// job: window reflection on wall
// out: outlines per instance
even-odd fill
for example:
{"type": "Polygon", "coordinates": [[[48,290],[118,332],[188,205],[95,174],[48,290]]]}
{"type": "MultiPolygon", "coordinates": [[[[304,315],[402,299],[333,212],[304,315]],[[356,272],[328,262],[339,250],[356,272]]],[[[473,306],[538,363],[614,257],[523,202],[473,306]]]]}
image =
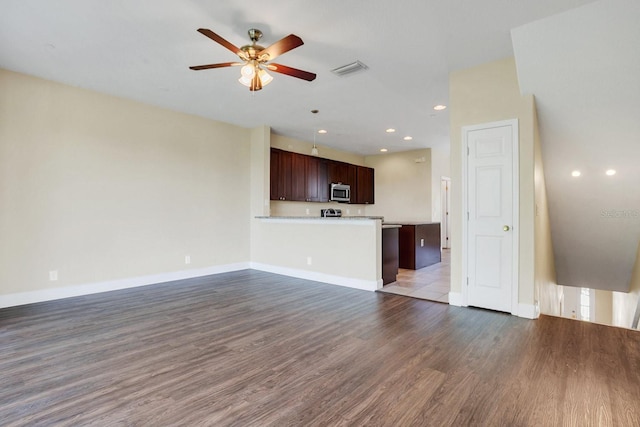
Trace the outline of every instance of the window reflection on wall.
{"type": "Polygon", "coordinates": [[[590,311],[591,306],[590,289],[588,288],[580,288],[580,320],[584,320],[588,321],[592,320],[590,315],[591,309],[590,311]]]}
{"type": "Polygon", "coordinates": [[[553,292],[558,298],[541,298],[540,312],[544,314],[558,316],[613,326],[638,330],[640,325],[640,287],[636,283],[629,293],[596,289],[554,285],[549,285],[549,288],[553,288],[553,292]]]}

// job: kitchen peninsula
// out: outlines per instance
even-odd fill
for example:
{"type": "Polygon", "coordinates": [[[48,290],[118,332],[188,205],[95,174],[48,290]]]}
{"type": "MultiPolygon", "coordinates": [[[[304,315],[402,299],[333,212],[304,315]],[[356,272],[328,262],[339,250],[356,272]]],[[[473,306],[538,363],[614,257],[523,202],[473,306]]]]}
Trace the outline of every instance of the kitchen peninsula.
{"type": "Polygon", "coordinates": [[[360,289],[372,291],[382,288],[382,242],[383,216],[348,216],[327,218],[315,216],[256,216],[254,224],[254,231],[258,237],[252,241],[253,268],[280,274],[360,289]]]}

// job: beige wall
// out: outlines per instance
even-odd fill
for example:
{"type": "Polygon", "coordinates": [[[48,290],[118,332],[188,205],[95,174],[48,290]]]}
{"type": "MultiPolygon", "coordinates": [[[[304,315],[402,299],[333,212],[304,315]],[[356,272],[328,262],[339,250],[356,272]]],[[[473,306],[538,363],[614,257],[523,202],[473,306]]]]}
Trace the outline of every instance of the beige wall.
{"type": "MultiPolygon", "coordinates": [[[[311,154],[312,146],[314,144],[272,133],[271,138],[271,147],[302,154],[309,155],[311,154]]],[[[365,160],[364,156],[323,146],[318,143],[317,147],[319,151],[319,157],[353,164],[363,166],[365,165],[365,160]]],[[[327,134],[322,137],[328,136],[327,134]]]]}
{"type": "Polygon", "coordinates": [[[461,292],[462,274],[462,197],[461,188],[462,172],[461,135],[463,126],[512,119],[519,119],[519,187],[520,192],[519,239],[519,302],[531,307],[536,303],[534,293],[534,113],[533,96],[520,96],[514,58],[508,58],[469,69],[455,72],[450,75],[450,119],[452,195],[451,208],[452,247],[451,252],[451,274],[452,292],[461,292]]]}
{"type": "Polygon", "coordinates": [[[381,234],[380,221],[368,220],[329,220],[323,219],[293,220],[259,219],[252,238],[253,253],[252,266],[264,270],[336,284],[371,290],[375,290],[381,283],[381,234]]]}
{"type": "Polygon", "coordinates": [[[549,218],[549,213],[543,164],[542,158],[537,116],[534,110],[534,156],[535,216],[535,288],[536,298],[539,302],[541,313],[550,315],[561,316],[561,307],[563,287],[556,284],[556,276],[549,218]]]}
{"type": "Polygon", "coordinates": [[[249,261],[249,221],[250,131],[230,125],[187,115],[7,71],[0,70],[0,273],[0,294],[17,293],[249,261]],[[59,281],[49,281],[48,272],[58,270],[59,281]],[[185,265],[186,254],[191,256],[191,265],[185,265]]]}
{"type": "Polygon", "coordinates": [[[384,216],[385,221],[431,221],[431,149],[422,149],[404,152],[370,156],[365,157],[366,166],[374,168],[375,172],[375,204],[366,207],[366,215],[384,216]]]}
{"type": "MultiPolygon", "coordinates": [[[[246,129],[2,70],[0,74],[0,174],[0,299],[5,303],[49,299],[156,282],[143,280],[192,276],[194,271],[204,274],[217,266],[253,266],[364,289],[376,289],[381,277],[380,220],[328,226],[310,223],[286,225],[258,220],[254,216],[274,214],[269,195],[269,147],[273,146],[304,153],[310,151],[312,145],[271,134],[269,127],[246,129]],[[58,271],[58,281],[49,281],[49,271],[58,271]],[[185,255],[191,256],[191,264],[185,264],[185,255]]],[[[323,157],[364,165],[364,157],[319,146],[323,157]]],[[[364,215],[365,206],[337,205],[354,211],[350,215],[364,215]]],[[[318,211],[323,206],[305,203],[318,211]]]]}

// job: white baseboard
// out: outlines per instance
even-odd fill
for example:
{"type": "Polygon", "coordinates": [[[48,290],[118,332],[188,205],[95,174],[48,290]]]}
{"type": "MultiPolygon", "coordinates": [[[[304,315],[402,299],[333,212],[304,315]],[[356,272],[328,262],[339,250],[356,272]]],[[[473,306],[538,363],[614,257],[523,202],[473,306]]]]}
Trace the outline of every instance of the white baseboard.
{"type": "Polygon", "coordinates": [[[537,304],[523,304],[519,303],[518,306],[518,311],[517,316],[529,319],[536,319],[540,316],[539,307],[537,304]]]}
{"type": "Polygon", "coordinates": [[[238,263],[165,273],[108,281],[84,284],[66,287],[48,289],[10,294],[0,295],[0,308],[9,307],[54,300],[97,293],[149,285],[222,273],[241,270],[250,268],[248,262],[238,263]]]}
{"type": "MultiPolygon", "coordinates": [[[[512,312],[512,314],[521,317],[529,319],[537,319],[539,316],[539,308],[537,304],[518,304],[517,312],[512,312]]],[[[462,293],[456,292],[449,292],[449,304],[455,306],[465,307],[467,306],[464,302],[462,293]]]]}
{"type": "Polygon", "coordinates": [[[463,302],[463,298],[462,293],[456,292],[449,292],[449,304],[452,305],[462,307],[462,306],[466,306],[463,302]]]}
{"type": "Polygon", "coordinates": [[[251,262],[249,268],[257,270],[293,277],[320,282],[368,291],[374,291],[382,287],[382,280],[371,280],[357,279],[332,275],[311,271],[289,268],[285,267],[251,262]]]}

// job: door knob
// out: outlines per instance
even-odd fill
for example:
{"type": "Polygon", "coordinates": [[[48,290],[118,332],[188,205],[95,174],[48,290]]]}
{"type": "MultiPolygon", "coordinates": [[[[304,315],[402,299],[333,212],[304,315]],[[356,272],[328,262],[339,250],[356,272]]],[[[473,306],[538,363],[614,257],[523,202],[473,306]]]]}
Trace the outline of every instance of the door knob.
{"type": "Polygon", "coordinates": [[[510,227],[507,225],[506,224],[503,228],[503,229],[505,232],[510,230],[510,227]]]}

